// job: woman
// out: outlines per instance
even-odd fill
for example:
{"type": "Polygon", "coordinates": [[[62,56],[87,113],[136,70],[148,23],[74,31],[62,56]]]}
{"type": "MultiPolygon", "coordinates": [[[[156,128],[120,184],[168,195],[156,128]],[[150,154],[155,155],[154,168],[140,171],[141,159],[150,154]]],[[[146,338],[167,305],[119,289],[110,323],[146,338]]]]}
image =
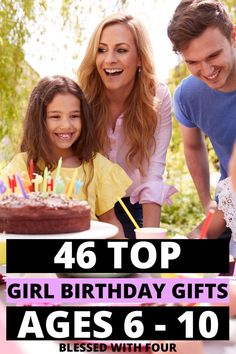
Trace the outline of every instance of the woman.
{"type": "MultiPolygon", "coordinates": [[[[165,166],[166,154],[170,139],[172,126],[171,117],[171,101],[169,91],[165,85],[157,84],[153,59],[153,55],[148,35],[142,24],[131,16],[119,14],[105,18],[96,28],[91,38],[84,58],[78,71],[78,80],[92,109],[96,134],[98,140],[100,151],[112,161],[121,165],[134,183],[128,190],[124,201],[138,223],[146,227],[151,226],[160,226],[160,221],[161,206],[177,189],[162,182],[165,166]]],[[[134,228],[121,207],[117,204],[115,208],[117,216],[122,223],[127,237],[134,238],[134,228]]]]}

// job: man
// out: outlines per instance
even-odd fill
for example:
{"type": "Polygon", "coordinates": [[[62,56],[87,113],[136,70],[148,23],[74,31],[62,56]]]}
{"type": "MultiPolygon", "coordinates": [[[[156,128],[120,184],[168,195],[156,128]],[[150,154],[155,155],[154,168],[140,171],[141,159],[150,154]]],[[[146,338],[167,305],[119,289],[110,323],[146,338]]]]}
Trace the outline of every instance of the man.
{"type": "Polygon", "coordinates": [[[201,203],[206,213],[211,205],[208,156],[205,144],[204,135],[208,136],[219,159],[221,179],[227,178],[228,164],[236,134],[236,31],[223,4],[217,0],[182,0],[176,9],[168,28],[168,35],[173,45],[173,50],[181,54],[192,75],[184,79],[177,88],[174,95],[174,113],[180,124],[184,145],[185,156],[188,167],[198,192],[201,203]]]}

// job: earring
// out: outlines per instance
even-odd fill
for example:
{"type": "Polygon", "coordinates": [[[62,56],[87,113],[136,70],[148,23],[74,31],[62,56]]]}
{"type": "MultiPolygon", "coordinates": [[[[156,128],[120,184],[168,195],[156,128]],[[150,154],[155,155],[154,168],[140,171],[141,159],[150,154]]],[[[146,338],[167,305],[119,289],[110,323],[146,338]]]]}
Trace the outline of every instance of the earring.
{"type": "Polygon", "coordinates": [[[141,71],[141,66],[139,66],[138,71],[139,74],[141,71]]]}

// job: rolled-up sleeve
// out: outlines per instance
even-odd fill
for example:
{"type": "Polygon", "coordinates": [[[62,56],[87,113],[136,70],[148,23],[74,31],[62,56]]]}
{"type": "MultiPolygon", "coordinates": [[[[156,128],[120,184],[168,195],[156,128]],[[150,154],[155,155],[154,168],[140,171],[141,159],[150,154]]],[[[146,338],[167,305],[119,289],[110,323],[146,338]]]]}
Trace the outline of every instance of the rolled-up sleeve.
{"type": "Polygon", "coordinates": [[[155,134],[156,149],[150,158],[149,166],[147,163],[145,170],[146,172],[145,176],[141,176],[140,184],[132,192],[130,196],[131,203],[139,202],[140,204],[153,202],[161,205],[165,203],[171,204],[170,196],[177,192],[176,187],[166,184],[163,179],[166,163],[166,156],[172,133],[172,123],[171,98],[170,93],[166,85],[160,84],[158,87],[157,95],[159,102],[159,109],[158,114],[160,118],[155,134]]]}

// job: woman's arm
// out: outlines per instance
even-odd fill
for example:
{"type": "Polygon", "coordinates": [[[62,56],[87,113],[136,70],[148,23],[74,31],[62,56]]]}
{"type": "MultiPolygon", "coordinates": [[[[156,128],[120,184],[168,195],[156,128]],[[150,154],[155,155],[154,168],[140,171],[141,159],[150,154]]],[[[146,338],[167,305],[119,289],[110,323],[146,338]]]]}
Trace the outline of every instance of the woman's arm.
{"type": "Polygon", "coordinates": [[[142,203],[143,215],[143,226],[146,227],[159,227],[160,225],[161,206],[157,204],[153,203],[144,203],[143,205],[142,203]]]}
{"type": "Polygon", "coordinates": [[[119,230],[115,238],[120,239],[125,238],[123,228],[121,224],[117,218],[115,214],[114,208],[106,212],[98,217],[99,221],[105,222],[108,223],[115,225],[118,229],[119,230]]]}

